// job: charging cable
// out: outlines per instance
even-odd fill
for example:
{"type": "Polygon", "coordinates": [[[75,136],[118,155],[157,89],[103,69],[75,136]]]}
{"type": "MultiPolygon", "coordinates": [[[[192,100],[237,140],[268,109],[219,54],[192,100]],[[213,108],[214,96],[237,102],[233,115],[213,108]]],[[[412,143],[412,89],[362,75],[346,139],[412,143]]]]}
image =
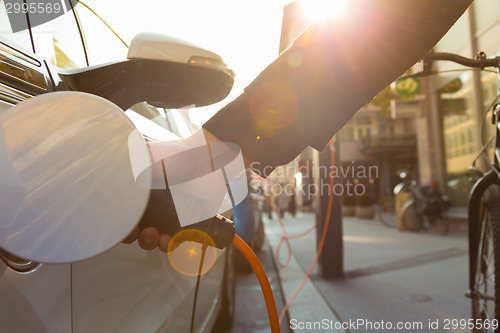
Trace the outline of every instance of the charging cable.
{"type": "Polygon", "coordinates": [[[266,274],[256,255],[251,249],[235,232],[234,225],[232,221],[219,214],[212,219],[190,226],[190,229],[197,229],[202,231],[214,241],[211,245],[206,243],[206,237],[189,236],[188,238],[184,237],[176,240],[176,242],[189,241],[199,242],[203,245],[202,250],[200,266],[195,289],[195,297],[191,321],[191,333],[194,328],[194,322],[198,291],[205,253],[208,246],[213,246],[222,249],[228,246],[232,243],[245,257],[250,264],[257,277],[264,296],[270,323],[272,333],[280,333],[280,326],[274,298],[270,284],[266,274]]]}
{"type": "MultiPolygon", "coordinates": [[[[300,292],[309,278],[321,254],[324,244],[329,224],[331,214],[333,199],[333,191],[334,179],[330,176],[330,189],[328,205],[322,234],[317,253],[306,275],[297,289],[287,302],[284,307],[279,317],[277,311],[273,293],[266,274],[256,255],[251,249],[235,232],[234,225],[232,221],[220,215],[208,220],[190,226],[190,228],[199,229],[208,234],[214,241],[213,246],[222,249],[232,243],[245,257],[254,271],[259,282],[265,301],[272,333],[279,333],[281,323],[289,307],[300,292]]],[[[179,239],[179,241],[195,241],[203,244],[203,248],[199,274],[197,279],[191,324],[191,333],[194,328],[194,321],[197,297],[197,293],[199,286],[205,251],[207,246],[203,241],[204,237],[199,238],[191,237],[188,239],[179,239]]],[[[314,229],[315,225],[304,232],[297,235],[287,235],[285,227],[274,207],[270,205],[277,217],[283,230],[282,240],[280,244],[285,241],[290,252],[286,264],[291,260],[291,247],[288,239],[300,238],[314,229]]],[[[332,145],[330,145],[331,164],[333,167],[335,160],[335,152],[332,145]]]]}
{"type": "MultiPolygon", "coordinates": [[[[254,252],[251,249],[239,236],[233,233],[232,243],[245,257],[254,271],[258,280],[265,299],[271,330],[272,333],[280,333],[280,322],[279,320],[273,293],[267,276],[262,266],[254,252]]],[[[208,245],[205,242],[202,249],[202,254],[195,292],[195,298],[191,322],[191,331],[192,333],[195,313],[196,299],[201,273],[205,251],[208,245]]],[[[224,228],[213,232],[215,234],[221,234],[226,233],[227,228],[224,228]]],[[[232,222],[228,219],[224,218],[224,222],[227,223],[232,222]]],[[[218,223],[213,225],[216,230],[219,223],[218,223]]],[[[188,240],[198,242],[197,238],[188,240]]],[[[222,222],[221,226],[228,225],[223,223],[222,222]]]]}
{"type": "Polygon", "coordinates": [[[270,325],[271,331],[273,333],[280,333],[280,320],[278,319],[278,315],[274,298],[270,284],[266,274],[262,266],[254,252],[251,249],[238,235],[235,235],[233,242],[234,246],[243,254],[251,266],[255,273],[258,280],[265,299],[270,325]]]}

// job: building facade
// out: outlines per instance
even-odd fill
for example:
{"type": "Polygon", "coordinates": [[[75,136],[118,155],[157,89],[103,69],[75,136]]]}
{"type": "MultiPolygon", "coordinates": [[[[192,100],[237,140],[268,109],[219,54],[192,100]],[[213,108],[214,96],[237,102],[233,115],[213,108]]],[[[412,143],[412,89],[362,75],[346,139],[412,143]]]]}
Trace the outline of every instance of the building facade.
{"type": "MultiPolygon", "coordinates": [[[[472,185],[468,179],[473,175],[469,168],[483,145],[494,133],[491,121],[491,111],[484,117],[485,110],[492,102],[496,96],[498,89],[498,79],[495,73],[477,70],[453,71],[457,69],[464,69],[460,65],[444,62],[435,63],[434,70],[441,73],[428,78],[427,100],[432,101],[428,104],[430,119],[430,124],[436,128],[436,137],[433,141],[419,140],[420,145],[434,145],[438,148],[434,153],[441,162],[420,166],[429,174],[440,182],[441,186],[456,206],[466,206],[468,193],[472,185]]],[[[500,2],[493,0],[475,0],[467,11],[434,48],[435,52],[452,52],[468,57],[475,57],[478,52],[485,52],[488,57],[500,55],[500,2]]],[[[478,168],[485,170],[489,162],[482,158],[475,163],[478,168]]],[[[490,159],[492,159],[492,148],[488,149],[490,159]]],[[[420,160],[426,156],[419,156],[420,160]]]]}
{"type": "MultiPolygon", "coordinates": [[[[420,93],[409,100],[393,100],[390,120],[380,118],[380,111],[368,108],[359,112],[340,132],[342,163],[374,164],[379,167],[379,178],[374,182],[378,195],[385,195],[398,179],[399,172],[408,170],[409,177],[421,184],[439,183],[441,189],[452,201],[455,206],[466,207],[468,194],[472,185],[471,180],[478,174],[469,169],[482,147],[494,134],[494,128],[491,122],[491,110],[486,113],[486,108],[492,103],[498,93],[498,78],[496,73],[477,70],[465,70],[462,66],[446,62],[435,62],[433,69],[437,74],[419,80],[420,93]]],[[[500,2],[493,0],[475,0],[472,5],[435,47],[432,51],[457,53],[467,57],[475,57],[480,50],[491,57],[500,55],[500,2]]],[[[475,164],[479,169],[486,170],[489,161],[481,157],[475,164]]],[[[493,158],[491,144],[487,150],[490,162],[493,158]]]]}

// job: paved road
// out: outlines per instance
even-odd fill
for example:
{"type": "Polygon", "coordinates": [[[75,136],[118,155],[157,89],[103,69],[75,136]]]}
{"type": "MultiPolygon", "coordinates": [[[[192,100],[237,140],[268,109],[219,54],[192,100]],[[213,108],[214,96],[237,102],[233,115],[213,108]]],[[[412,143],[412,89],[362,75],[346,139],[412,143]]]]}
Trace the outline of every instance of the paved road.
{"type": "MultiPolygon", "coordinates": [[[[397,330],[377,329],[369,329],[365,327],[350,327],[349,332],[469,332],[461,329],[444,329],[447,320],[470,318],[470,300],[464,297],[464,293],[467,288],[467,235],[463,228],[455,228],[446,236],[430,233],[401,232],[385,227],[376,220],[361,220],[354,218],[344,218],[344,266],[347,277],[337,280],[325,280],[319,277],[317,268],[312,277],[313,283],[332,311],[327,319],[335,319],[341,322],[364,320],[374,323],[387,322],[422,323],[422,328],[397,330]],[[439,322],[439,329],[430,328],[429,324],[439,322]]],[[[307,270],[315,254],[316,241],[314,232],[305,237],[291,241],[294,256],[302,272],[307,270]]],[[[285,217],[288,234],[292,235],[307,229],[314,221],[312,214],[301,214],[295,218],[285,217]]],[[[269,240],[281,232],[275,221],[266,220],[266,230],[269,240]]],[[[305,313],[305,309],[320,310],[317,304],[307,304],[307,299],[291,317],[305,313]]],[[[295,330],[295,332],[332,332],[333,330],[295,330]]],[[[289,274],[284,275],[280,273],[283,281],[289,274]]]]}

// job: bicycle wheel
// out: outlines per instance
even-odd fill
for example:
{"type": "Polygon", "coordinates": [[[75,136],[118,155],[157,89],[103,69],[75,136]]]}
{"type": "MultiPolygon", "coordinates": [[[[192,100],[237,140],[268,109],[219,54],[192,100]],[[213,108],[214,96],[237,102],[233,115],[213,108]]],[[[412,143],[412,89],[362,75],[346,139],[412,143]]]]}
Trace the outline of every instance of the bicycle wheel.
{"type": "Polygon", "coordinates": [[[483,196],[480,211],[480,227],[474,278],[473,285],[473,290],[471,294],[472,300],[472,315],[474,320],[480,320],[483,324],[490,323],[489,327],[485,327],[481,329],[476,329],[475,332],[496,332],[491,325],[495,319],[500,319],[500,281],[497,282],[496,277],[500,272],[500,195],[498,186],[489,186],[483,196]]]}
{"type": "Polygon", "coordinates": [[[391,199],[377,205],[377,213],[379,221],[384,225],[391,228],[396,228],[397,226],[397,220],[395,208],[395,201],[393,196],[391,199]]]}
{"type": "Polygon", "coordinates": [[[417,211],[414,199],[411,199],[402,206],[401,211],[401,216],[403,224],[405,228],[411,231],[419,231],[423,226],[423,220],[421,216],[417,211]]]}

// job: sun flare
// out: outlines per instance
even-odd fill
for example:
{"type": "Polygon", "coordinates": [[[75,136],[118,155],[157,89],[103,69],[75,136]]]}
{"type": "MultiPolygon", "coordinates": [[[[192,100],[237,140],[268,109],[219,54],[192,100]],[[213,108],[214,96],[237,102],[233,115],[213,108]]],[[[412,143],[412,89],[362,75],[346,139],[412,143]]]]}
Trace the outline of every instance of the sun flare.
{"type": "Polygon", "coordinates": [[[321,20],[333,17],[337,17],[341,15],[345,11],[348,0],[303,0],[304,14],[313,20],[321,20]]]}

